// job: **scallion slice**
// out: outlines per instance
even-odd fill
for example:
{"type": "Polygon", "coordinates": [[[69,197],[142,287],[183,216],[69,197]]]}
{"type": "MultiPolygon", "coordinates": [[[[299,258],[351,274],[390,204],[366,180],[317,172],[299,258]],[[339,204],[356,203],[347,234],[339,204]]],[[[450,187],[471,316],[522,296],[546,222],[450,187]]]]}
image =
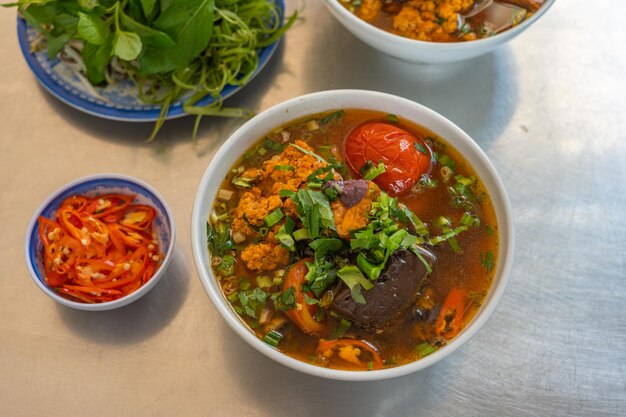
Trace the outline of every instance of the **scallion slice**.
{"type": "Polygon", "coordinates": [[[264,220],[268,228],[273,226],[279,222],[285,216],[280,208],[278,208],[275,210],[267,216],[266,216],[264,220]]]}
{"type": "Polygon", "coordinates": [[[264,336],[263,341],[264,342],[271,346],[275,348],[277,348],[279,344],[283,337],[283,335],[275,330],[271,330],[264,336]]]}
{"type": "Polygon", "coordinates": [[[302,228],[304,229],[299,229],[295,231],[294,230],[293,237],[296,242],[297,241],[305,240],[306,239],[310,239],[309,229],[302,228]]]}
{"type": "Polygon", "coordinates": [[[274,168],[274,170],[279,171],[295,171],[295,167],[294,167],[291,165],[275,165],[274,168]]]}
{"type": "Polygon", "coordinates": [[[371,161],[367,161],[360,170],[360,173],[364,179],[372,181],[377,177],[386,171],[384,164],[380,161],[377,166],[371,161]]]}
{"type": "Polygon", "coordinates": [[[331,336],[332,339],[337,339],[343,337],[347,330],[351,327],[352,323],[352,322],[342,317],[340,321],[333,331],[332,335],[331,336]]]}

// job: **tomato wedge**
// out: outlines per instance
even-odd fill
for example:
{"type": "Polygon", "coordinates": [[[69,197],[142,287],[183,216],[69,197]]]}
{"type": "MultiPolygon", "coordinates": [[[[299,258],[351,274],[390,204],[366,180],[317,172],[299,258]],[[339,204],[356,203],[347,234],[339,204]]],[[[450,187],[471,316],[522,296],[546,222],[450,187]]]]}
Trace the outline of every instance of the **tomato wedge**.
{"type": "Polygon", "coordinates": [[[383,366],[383,361],[378,351],[370,344],[360,340],[345,338],[332,340],[320,339],[316,352],[317,354],[329,359],[336,355],[346,364],[348,368],[353,368],[362,370],[371,369],[381,369],[383,366]]]}
{"type": "MultiPolygon", "coordinates": [[[[308,268],[305,262],[313,262],[310,258],[298,262],[290,267],[282,283],[282,291],[283,293],[290,288],[294,288],[295,299],[298,307],[295,309],[285,310],[284,313],[301,329],[306,333],[315,334],[320,334],[327,327],[315,319],[316,306],[307,304],[304,297],[305,293],[302,290],[302,284],[304,283],[308,268]]],[[[306,294],[312,298],[314,295],[310,292],[306,294]]]]}
{"type": "Polygon", "coordinates": [[[364,176],[362,170],[369,164],[377,165],[382,162],[386,170],[372,180],[381,188],[393,196],[401,194],[407,191],[419,180],[421,176],[428,173],[431,168],[431,151],[423,140],[393,124],[380,122],[367,122],[355,128],[348,136],[344,144],[344,151],[347,162],[352,171],[357,175],[364,176]]]}
{"type": "Polygon", "coordinates": [[[449,292],[443,304],[435,323],[435,327],[437,334],[448,339],[455,337],[461,330],[463,326],[463,319],[467,303],[468,294],[466,290],[454,288],[449,292]]]}

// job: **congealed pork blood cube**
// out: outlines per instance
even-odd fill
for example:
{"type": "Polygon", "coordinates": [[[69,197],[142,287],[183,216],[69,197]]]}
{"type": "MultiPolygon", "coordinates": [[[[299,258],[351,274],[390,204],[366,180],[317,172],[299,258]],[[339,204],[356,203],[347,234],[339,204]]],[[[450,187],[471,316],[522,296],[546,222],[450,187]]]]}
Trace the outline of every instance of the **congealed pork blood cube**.
{"type": "MultiPolygon", "coordinates": [[[[419,291],[428,275],[427,269],[423,262],[413,253],[409,251],[397,251],[390,258],[387,266],[377,280],[373,282],[374,288],[362,292],[366,304],[357,304],[352,297],[349,289],[345,284],[341,284],[335,294],[331,308],[336,313],[354,322],[369,332],[376,332],[392,326],[401,317],[405,314],[416,301],[419,295],[419,291]]],[[[429,252],[422,248],[421,255],[431,267],[435,257],[429,252]]]]}

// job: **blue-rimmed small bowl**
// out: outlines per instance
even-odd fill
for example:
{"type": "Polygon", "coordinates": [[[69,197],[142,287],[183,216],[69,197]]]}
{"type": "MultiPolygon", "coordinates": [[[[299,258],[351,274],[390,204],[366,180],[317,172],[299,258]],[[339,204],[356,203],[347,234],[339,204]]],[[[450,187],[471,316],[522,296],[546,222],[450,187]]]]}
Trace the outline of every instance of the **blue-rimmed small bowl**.
{"type": "Polygon", "coordinates": [[[101,311],[113,309],[124,306],[140,298],[152,289],[163,276],[171,259],[175,242],[175,226],[173,214],[162,196],[152,187],[139,179],[125,175],[107,173],[93,175],[77,179],[63,186],[52,194],[36,211],[29,224],[24,246],[27,265],[29,271],[36,285],[46,294],[54,300],[63,305],[77,309],[91,311],[101,311]],[[39,223],[37,219],[41,216],[52,219],[56,219],[56,212],[63,201],[73,195],[84,195],[90,197],[104,194],[132,194],[136,195],[134,203],[148,205],[155,209],[154,230],[164,255],[164,259],[149,281],[131,294],[113,301],[94,304],[90,304],[72,301],[61,296],[46,284],[43,260],[43,246],[38,233],[39,223]]]}

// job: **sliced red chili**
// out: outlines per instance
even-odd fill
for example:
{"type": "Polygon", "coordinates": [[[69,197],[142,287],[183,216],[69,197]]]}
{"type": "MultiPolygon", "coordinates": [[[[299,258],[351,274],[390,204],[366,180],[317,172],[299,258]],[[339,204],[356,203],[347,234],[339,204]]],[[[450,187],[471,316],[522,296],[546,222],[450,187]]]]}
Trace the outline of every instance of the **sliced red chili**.
{"type": "Polygon", "coordinates": [[[130,205],[135,197],[115,194],[93,198],[82,196],[73,196],[66,199],[57,211],[57,222],[43,217],[39,218],[38,234],[43,246],[46,283],[69,299],[89,303],[110,301],[124,296],[138,289],[153,276],[158,267],[161,256],[158,246],[154,244],[152,227],[155,216],[155,209],[144,205],[130,205]]]}
{"type": "Polygon", "coordinates": [[[117,222],[123,215],[123,210],[127,208],[135,199],[135,195],[108,194],[94,198],[96,205],[94,213],[94,217],[101,218],[106,222],[117,222]]]}

